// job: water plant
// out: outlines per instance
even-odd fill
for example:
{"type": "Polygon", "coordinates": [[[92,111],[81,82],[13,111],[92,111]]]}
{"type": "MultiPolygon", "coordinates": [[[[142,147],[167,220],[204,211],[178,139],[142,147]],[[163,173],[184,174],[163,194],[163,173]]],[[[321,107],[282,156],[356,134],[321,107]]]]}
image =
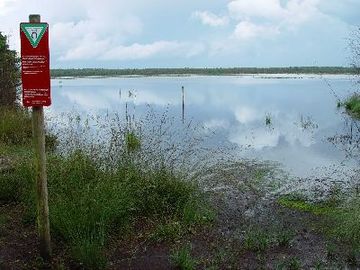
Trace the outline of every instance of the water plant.
{"type": "Polygon", "coordinates": [[[346,111],[348,113],[353,117],[357,119],[360,119],[360,95],[356,93],[355,93],[345,100],[342,104],[346,111]]]}

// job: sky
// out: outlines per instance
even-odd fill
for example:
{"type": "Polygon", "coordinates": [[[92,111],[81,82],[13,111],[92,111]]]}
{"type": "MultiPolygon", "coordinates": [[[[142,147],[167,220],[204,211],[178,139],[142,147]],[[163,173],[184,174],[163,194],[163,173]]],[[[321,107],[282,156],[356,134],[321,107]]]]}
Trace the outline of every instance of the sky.
{"type": "Polygon", "coordinates": [[[50,23],[51,68],[76,68],[91,67],[114,68],[181,67],[246,67],[295,66],[348,66],[350,62],[349,38],[356,27],[360,25],[360,0],[151,0],[104,0],[100,1],[90,0],[0,0],[0,31],[8,35],[11,48],[19,50],[19,23],[28,21],[28,14],[41,14],[42,21],[50,23]]]}

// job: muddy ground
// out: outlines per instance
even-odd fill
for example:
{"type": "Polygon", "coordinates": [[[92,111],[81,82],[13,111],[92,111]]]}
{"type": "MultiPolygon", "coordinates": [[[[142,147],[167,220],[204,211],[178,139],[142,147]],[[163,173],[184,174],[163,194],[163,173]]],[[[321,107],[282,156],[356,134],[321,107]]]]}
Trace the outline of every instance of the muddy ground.
{"type": "MultiPolygon", "coordinates": [[[[114,235],[107,244],[106,255],[108,261],[107,269],[181,269],[180,265],[175,263],[171,254],[185,246],[189,247],[192,262],[195,269],[356,269],[360,266],[345,244],[341,244],[329,239],[319,229],[323,221],[320,216],[313,214],[283,207],[277,201],[278,195],[270,192],[269,179],[277,178],[267,166],[239,164],[220,174],[215,170],[204,177],[202,183],[216,212],[216,217],[213,222],[202,227],[190,230],[179,238],[168,241],[155,241],[149,237],[151,233],[152,226],[139,221],[136,231],[130,236],[114,235]]],[[[67,249],[60,239],[52,239],[53,251],[53,260],[51,264],[45,265],[39,257],[35,225],[24,218],[24,206],[17,204],[0,204],[0,269],[83,269],[82,265],[72,260],[67,249]]]]}

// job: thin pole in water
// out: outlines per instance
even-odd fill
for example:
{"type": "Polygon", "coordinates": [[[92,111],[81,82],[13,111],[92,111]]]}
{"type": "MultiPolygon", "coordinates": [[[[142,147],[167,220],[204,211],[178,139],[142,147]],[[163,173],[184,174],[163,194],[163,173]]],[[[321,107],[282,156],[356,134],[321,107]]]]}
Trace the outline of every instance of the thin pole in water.
{"type": "Polygon", "coordinates": [[[184,123],[185,119],[185,93],[184,86],[182,86],[182,123],[184,123]]]}

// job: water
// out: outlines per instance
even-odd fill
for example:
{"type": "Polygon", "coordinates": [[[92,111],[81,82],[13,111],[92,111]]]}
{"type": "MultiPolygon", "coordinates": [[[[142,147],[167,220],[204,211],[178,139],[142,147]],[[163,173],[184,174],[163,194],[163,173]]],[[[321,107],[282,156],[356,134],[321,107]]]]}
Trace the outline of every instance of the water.
{"type": "Polygon", "coordinates": [[[151,77],[109,78],[53,79],[52,83],[53,105],[47,110],[48,114],[55,116],[72,110],[77,112],[101,114],[114,111],[124,114],[126,102],[131,112],[140,118],[150,107],[160,113],[168,109],[168,114],[180,118],[182,114],[182,99],[181,86],[185,87],[185,115],[186,121],[192,120],[206,127],[204,133],[215,132],[218,145],[225,142],[239,146],[239,156],[279,162],[292,174],[300,176],[312,175],[320,168],[347,162],[344,152],[338,149],[326,139],[344,130],[344,116],[336,109],[337,97],[344,98],[355,90],[352,80],[345,76],[327,76],[326,78],[318,76],[295,77],[289,76],[282,77],[274,76],[234,76],[224,77],[190,76],[188,77],[151,77]]]}

